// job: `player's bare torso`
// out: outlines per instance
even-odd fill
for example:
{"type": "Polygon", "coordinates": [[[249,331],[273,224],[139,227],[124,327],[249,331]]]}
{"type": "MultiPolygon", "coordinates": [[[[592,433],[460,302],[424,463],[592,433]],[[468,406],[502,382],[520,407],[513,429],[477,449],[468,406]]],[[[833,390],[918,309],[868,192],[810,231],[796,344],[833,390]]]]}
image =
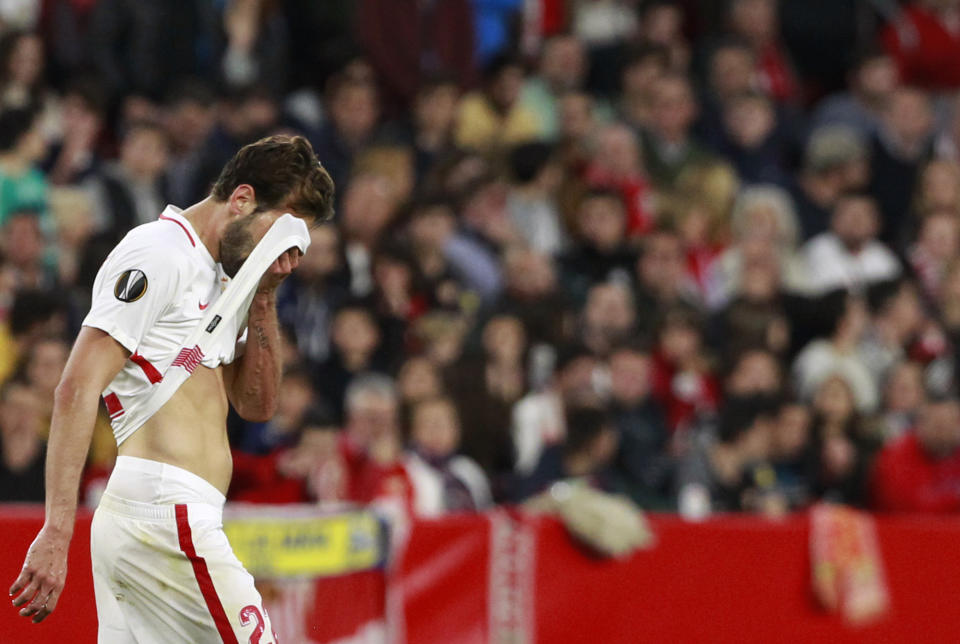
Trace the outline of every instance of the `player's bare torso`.
{"type": "Polygon", "coordinates": [[[228,404],[224,382],[224,367],[210,368],[201,365],[162,408],[120,446],[118,454],[149,459],[171,464],[201,476],[225,494],[232,474],[232,461],[226,428],[228,404]]]}

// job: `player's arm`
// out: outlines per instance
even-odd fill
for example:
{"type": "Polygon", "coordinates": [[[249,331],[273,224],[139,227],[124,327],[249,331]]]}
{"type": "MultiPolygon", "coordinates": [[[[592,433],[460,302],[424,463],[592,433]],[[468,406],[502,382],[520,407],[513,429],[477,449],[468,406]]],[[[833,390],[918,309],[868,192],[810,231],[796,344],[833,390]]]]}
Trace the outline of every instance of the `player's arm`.
{"type": "Polygon", "coordinates": [[[246,349],[239,359],[224,367],[224,380],[229,400],[239,415],[248,421],[261,422],[269,420],[276,410],[282,369],[280,336],[276,307],[276,290],[282,280],[294,270],[299,262],[299,250],[291,249],[279,257],[271,266],[260,282],[249,311],[246,349]]]}
{"type": "Polygon", "coordinates": [[[65,583],[68,550],[74,527],[79,484],[94,429],[100,394],[122,368],[130,352],[104,331],[90,327],[83,327],[74,345],[56,390],[46,460],[45,479],[46,497],[44,525],[28,550],[21,573],[10,589],[14,606],[24,606],[19,615],[33,617],[33,622],[40,622],[54,610],[65,583]]]}

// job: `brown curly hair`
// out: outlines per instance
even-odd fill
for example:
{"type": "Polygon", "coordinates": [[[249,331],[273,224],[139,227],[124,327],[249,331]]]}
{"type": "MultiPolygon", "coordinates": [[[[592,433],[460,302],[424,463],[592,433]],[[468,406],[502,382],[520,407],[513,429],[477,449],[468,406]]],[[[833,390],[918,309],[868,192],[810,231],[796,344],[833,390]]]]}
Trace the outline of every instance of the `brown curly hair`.
{"type": "Polygon", "coordinates": [[[211,195],[216,201],[226,202],[237,187],[244,184],[252,186],[255,192],[258,209],[267,210],[286,208],[304,216],[314,217],[316,223],[330,219],[333,215],[333,207],[335,186],[328,172],[323,168],[309,142],[303,136],[274,135],[244,146],[226,165],[212,188],[211,195]]]}

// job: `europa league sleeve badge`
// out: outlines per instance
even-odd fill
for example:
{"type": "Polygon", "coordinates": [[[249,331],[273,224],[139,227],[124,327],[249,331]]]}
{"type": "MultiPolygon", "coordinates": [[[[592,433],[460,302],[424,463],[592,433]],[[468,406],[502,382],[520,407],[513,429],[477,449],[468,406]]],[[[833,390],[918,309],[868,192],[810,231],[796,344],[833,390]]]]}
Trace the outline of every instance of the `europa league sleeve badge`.
{"type": "Polygon", "coordinates": [[[117,299],[123,302],[130,303],[138,300],[146,293],[148,282],[146,275],[141,271],[137,269],[131,269],[123,272],[118,279],[115,285],[114,294],[117,299]]]}

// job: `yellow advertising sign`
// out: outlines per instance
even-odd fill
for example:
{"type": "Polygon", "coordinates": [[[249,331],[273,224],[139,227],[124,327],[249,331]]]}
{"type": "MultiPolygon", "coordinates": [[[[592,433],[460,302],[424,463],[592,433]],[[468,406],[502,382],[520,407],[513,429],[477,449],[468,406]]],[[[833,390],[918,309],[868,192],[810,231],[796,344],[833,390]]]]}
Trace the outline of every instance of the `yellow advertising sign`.
{"type": "Polygon", "coordinates": [[[320,577],[340,575],[376,567],[383,559],[382,544],[384,540],[380,521],[371,513],[357,512],[321,517],[297,517],[245,515],[224,518],[224,530],[237,556],[251,574],[258,578],[320,577]]]}

